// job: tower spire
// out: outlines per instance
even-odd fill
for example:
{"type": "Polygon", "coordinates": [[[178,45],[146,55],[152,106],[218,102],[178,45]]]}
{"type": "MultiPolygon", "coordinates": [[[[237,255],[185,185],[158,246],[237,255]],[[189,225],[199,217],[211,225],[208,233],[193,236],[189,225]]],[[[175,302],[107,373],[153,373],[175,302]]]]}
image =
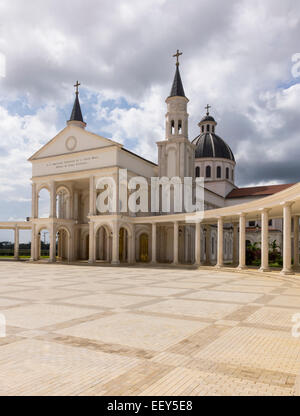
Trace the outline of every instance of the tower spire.
{"type": "Polygon", "coordinates": [[[179,56],[180,56],[184,53],[178,51],[172,56],[176,58],[176,69],[174,78],[170,94],[170,97],[179,96],[185,97],[185,94],[181,78],[179,68],[179,56]]]}
{"type": "Polygon", "coordinates": [[[79,87],[81,84],[77,81],[75,85],[74,84],[75,90],[75,99],[73,107],[70,118],[67,123],[69,125],[76,125],[83,128],[87,125],[86,124],[83,120],[80,104],[79,99],[79,87]]]}

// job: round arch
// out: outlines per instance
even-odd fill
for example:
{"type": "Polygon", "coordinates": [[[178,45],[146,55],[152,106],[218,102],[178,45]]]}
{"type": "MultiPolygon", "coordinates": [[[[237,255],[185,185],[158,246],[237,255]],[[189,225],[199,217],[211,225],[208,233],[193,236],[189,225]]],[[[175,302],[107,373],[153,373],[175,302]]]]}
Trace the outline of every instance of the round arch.
{"type": "Polygon", "coordinates": [[[60,225],[56,228],[57,244],[57,256],[59,260],[63,261],[67,260],[68,262],[71,261],[72,254],[71,251],[71,233],[67,226],[64,226],[60,225]]]}
{"type": "Polygon", "coordinates": [[[94,244],[95,250],[95,260],[109,262],[111,261],[112,253],[112,231],[110,226],[106,223],[101,223],[103,224],[97,224],[94,235],[95,240],[94,244]]]}

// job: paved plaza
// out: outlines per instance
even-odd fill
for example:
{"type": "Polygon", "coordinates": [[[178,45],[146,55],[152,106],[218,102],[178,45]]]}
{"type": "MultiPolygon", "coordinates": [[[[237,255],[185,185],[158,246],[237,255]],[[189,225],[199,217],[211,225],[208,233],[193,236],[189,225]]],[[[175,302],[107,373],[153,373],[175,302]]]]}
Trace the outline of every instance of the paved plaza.
{"type": "Polygon", "coordinates": [[[94,267],[86,265],[36,264],[21,262],[0,262],[0,312],[6,318],[6,337],[0,338],[0,395],[295,395],[299,391],[300,359],[300,339],[292,336],[292,316],[300,311],[300,276],[282,276],[278,273],[238,272],[211,268],[187,269],[124,267],[94,267]]]}

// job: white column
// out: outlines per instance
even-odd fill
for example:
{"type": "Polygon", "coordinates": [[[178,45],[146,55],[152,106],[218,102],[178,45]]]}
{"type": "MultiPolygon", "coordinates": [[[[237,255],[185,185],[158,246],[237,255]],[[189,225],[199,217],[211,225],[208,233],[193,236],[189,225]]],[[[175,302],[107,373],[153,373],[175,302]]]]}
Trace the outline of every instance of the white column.
{"type": "Polygon", "coordinates": [[[173,264],[176,265],[178,264],[178,246],[179,246],[178,242],[179,226],[177,221],[175,222],[174,223],[174,230],[173,243],[174,241],[173,250],[173,264]]]}
{"type": "Polygon", "coordinates": [[[36,259],[36,244],[35,225],[32,226],[31,235],[31,256],[30,261],[35,261],[36,259]]]}
{"type": "Polygon", "coordinates": [[[206,247],[206,251],[205,256],[206,254],[206,259],[205,264],[210,265],[211,261],[211,229],[210,225],[206,225],[205,242],[206,247]]]}
{"type": "Polygon", "coordinates": [[[135,232],[135,228],[134,225],[132,231],[131,235],[128,235],[129,245],[129,252],[128,254],[129,264],[135,264],[136,260],[136,239],[135,232]]]}
{"type": "Polygon", "coordinates": [[[287,202],[289,203],[284,203],[283,208],[283,270],[282,268],[281,274],[287,275],[294,274],[292,270],[291,263],[291,208],[292,202],[287,202]]]}
{"type": "Polygon", "coordinates": [[[223,228],[224,222],[222,217],[219,217],[218,220],[218,228],[217,255],[217,262],[216,267],[219,268],[223,266],[224,265],[223,254],[223,228]]]}
{"type": "Polygon", "coordinates": [[[237,265],[238,263],[238,223],[233,223],[233,260],[233,265],[237,265]]]}
{"type": "Polygon", "coordinates": [[[246,234],[246,217],[244,213],[240,213],[239,228],[239,265],[237,269],[242,270],[246,268],[246,234]]]}
{"type": "Polygon", "coordinates": [[[155,264],[157,260],[156,259],[156,253],[157,235],[157,228],[156,223],[153,223],[152,226],[152,259],[151,263],[154,264],[155,264]]]}
{"type": "Polygon", "coordinates": [[[263,209],[261,213],[261,228],[262,226],[261,233],[261,264],[260,271],[263,272],[269,271],[269,220],[268,209],[263,209]]]}
{"type": "Polygon", "coordinates": [[[38,216],[38,201],[37,188],[36,183],[32,183],[32,218],[37,218],[38,216]]]}
{"type": "Polygon", "coordinates": [[[95,262],[95,240],[94,223],[91,221],[90,220],[89,227],[89,258],[88,262],[91,263],[91,264],[95,262]]]}
{"type": "MultiPolygon", "coordinates": [[[[50,237],[49,235],[50,241],[50,249],[49,258],[49,262],[54,263],[52,262],[56,262],[56,233],[53,226],[52,228],[51,226],[50,237]]],[[[60,232],[62,232],[61,230],[60,232]]],[[[39,245],[40,247],[40,244],[39,245]]]]}
{"type": "Polygon", "coordinates": [[[17,260],[19,259],[19,231],[18,227],[15,227],[14,232],[14,259],[17,260]]]}
{"type": "Polygon", "coordinates": [[[294,216],[294,226],[293,230],[294,238],[294,267],[298,267],[299,265],[299,216],[294,216]]]}
{"type": "Polygon", "coordinates": [[[111,264],[118,264],[120,263],[119,258],[119,227],[117,222],[116,221],[113,225],[112,247],[112,260],[111,264]]]}
{"type": "Polygon", "coordinates": [[[95,182],[95,178],[94,176],[90,176],[89,196],[89,215],[94,216],[92,215],[96,215],[96,193],[95,182]]]}
{"type": "Polygon", "coordinates": [[[50,218],[56,218],[56,189],[55,182],[53,181],[51,181],[50,186],[50,218]]]}
{"type": "Polygon", "coordinates": [[[196,266],[200,266],[201,264],[201,223],[199,222],[197,222],[195,226],[195,264],[196,266]]]}
{"type": "Polygon", "coordinates": [[[74,219],[77,220],[78,220],[79,208],[78,210],[79,206],[79,196],[78,191],[75,191],[74,194],[74,202],[73,200],[74,206],[74,219]]]}

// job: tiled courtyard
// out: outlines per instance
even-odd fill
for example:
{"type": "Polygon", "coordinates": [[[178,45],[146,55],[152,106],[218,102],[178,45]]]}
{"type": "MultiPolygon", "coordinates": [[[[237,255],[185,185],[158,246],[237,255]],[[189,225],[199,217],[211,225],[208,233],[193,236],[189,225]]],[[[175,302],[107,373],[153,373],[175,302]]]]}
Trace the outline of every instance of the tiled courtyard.
{"type": "Polygon", "coordinates": [[[217,271],[210,267],[197,270],[159,268],[92,267],[85,265],[34,264],[22,262],[0,262],[0,311],[6,318],[6,337],[0,338],[0,395],[296,395],[300,390],[300,339],[292,336],[292,316],[300,311],[300,276],[281,276],[277,273],[262,274],[257,272],[238,273],[228,270],[217,271]]]}

